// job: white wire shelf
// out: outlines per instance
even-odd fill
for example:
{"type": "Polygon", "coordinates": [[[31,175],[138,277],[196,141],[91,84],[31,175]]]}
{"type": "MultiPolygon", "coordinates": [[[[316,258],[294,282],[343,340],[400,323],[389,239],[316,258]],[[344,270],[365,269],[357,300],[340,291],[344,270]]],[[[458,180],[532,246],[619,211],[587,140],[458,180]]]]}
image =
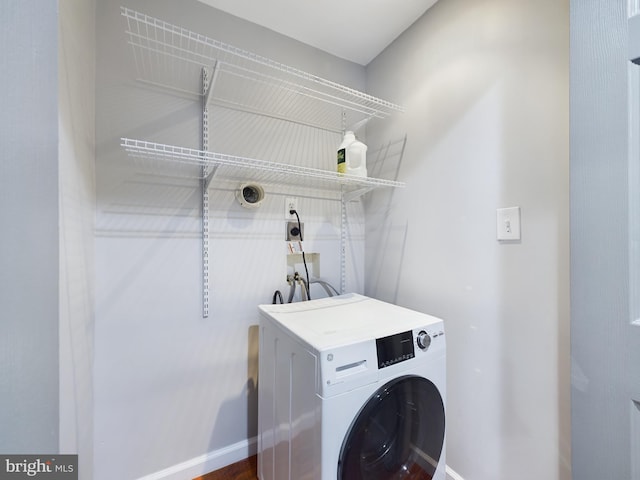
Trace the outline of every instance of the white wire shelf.
{"type": "Polygon", "coordinates": [[[266,184],[293,185],[340,192],[348,199],[357,197],[373,189],[384,187],[404,187],[405,183],[385,179],[362,177],[306,167],[241,157],[158,143],[126,138],[121,138],[121,145],[131,157],[144,160],[150,164],[159,163],[159,169],[171,165],[178,169],[182,166],[199,167],[190,169],[191,174],[203,180],[213,172],[218,179],[244,181],[248,179],[266,184]]]}
{"type": "Polygon", "coordinates": [[[393,112],[402,112],[404,108],[395,104],[241,49],[121,6],[121,14],[126,20],[128,42],[132,47],[139,80],[196,95],[205,95],[208,103],[297,122],[338,132],[348,128],[353,128],[373,118],[385,118],[393,112]],[[207,69],[213,79],[211,92],[202,92],[202,69],[207,69]]]}

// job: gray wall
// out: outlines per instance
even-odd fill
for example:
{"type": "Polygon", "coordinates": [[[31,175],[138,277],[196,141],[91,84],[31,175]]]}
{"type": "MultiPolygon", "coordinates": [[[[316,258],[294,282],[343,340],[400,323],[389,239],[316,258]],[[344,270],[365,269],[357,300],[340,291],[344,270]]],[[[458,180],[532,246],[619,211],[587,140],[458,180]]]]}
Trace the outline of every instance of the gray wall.
{"type": "Polygon", "coordinates": [[[626,374],[633,365],[625,356],[625,344],[629,326],[628,229],[627,71],[629,64],[626,56],[627,2],[623,0],[571,1],[571,276],[572,418],[573,440],[572,445],[574,478],[582,480],[636,478],[630,476],[630,453],[637,456],[630,443],[630,400],[626,393],[626,374]]]}
{"type": "Polygon", "coordinates": [[[407,143],[398,174],[408,185],[392,195],[376,193],[367,210],[366,293],[444,318],[447,335],[447,464],[463,478],[479,480],[566,480],[570,479],[569,374],[569,144],[568,137],[569,61],[568,0],[441,0],[367,67],[368,92],[404,105],[407,111],[389,123],[371,124],[367,129],[369,144],[378,138],[396,139],[407,133],[407,143]],[[520,206],[522,214],[522,241],[501,243],[496,240],[496,208],[520,206]]]}
{"type": "Polygon", "coordinates": [[[36,0],[9,0],[0,3],[0,43],[3,49],[0,62],[0,142],[2,146],[0,168],[0,376],[0,453],[36,453],[58,452],[58,408],[58,177],[57,28],[57,2],[43,2],[36,0]]]}

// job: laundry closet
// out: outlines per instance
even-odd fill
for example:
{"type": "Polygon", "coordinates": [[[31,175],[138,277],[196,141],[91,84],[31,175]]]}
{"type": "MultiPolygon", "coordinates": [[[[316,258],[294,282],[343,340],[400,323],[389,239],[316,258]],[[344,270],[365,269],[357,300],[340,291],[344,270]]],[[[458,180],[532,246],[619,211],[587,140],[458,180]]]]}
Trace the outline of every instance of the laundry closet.
{"type": "MultiPolygon", "coordinates": [[[[289,295],[287,276],[305,271],[299,260],[304,250],[310,272],[341,292],[357,293],[443,318],[447,337],[447,463],[460,478],[568,479],[568,339],[568,299],[557,294],[568,286],[567,128],[568,20],[564,2],[441,0],[367,66],[346,61],[193,0],[96,0],[95,24],[77,21],[60,36],[62,103],[61,158],[89,158],[95,145],[94,171],[83,171],[84,164],[63,165],[61,252],[84,276],[61,276],[62,291],[83,292],[69,296],[72,321],[60,325],[60,448],[79,452],[87,479],[189,479],[255,454],[257,447],[258,305],[271,302],[276,290],[289,295]],[[336,153],[346,129],[367,145],[367,176],[346,185],[337,174],[336,153]],[[521,209],[522,241],[505,243],[496,240],[496,208],[517,206],[521,209]],[[325,108],[305,104],[325,87],[309,87],[304,77],[333,84],[357,98],[355,109],[325,101],[325,108]],[[203,70],[199,63],[206,50],[189,50],[190,31],[197,46],[216,39],[228,58],[203,70]],[[288,201],[294,201],[305,239],[290,239],[288,201]],[[263,64],[259,90],[247,88],[247,62],[263,64]],[[245,186],[255,187],[260,204],[249,209],[238,198],[245,186]],[[89,223],[64,225],[76,208],[90,209],[89,223]],[[184,31],[151,28],[136,15],[158,19],[184,31]],[[89,53],[95,55],[95,80],[78,67],[89,53]],[[356,112],[370,96],[382,113],[356,112]],[[301,89],[308,99],[296,105],[287,94],[301,89]],[[95,139],[80,133],[95,119],[95,139]],[[79,248],[74,236],[81,227],[87,248],[79,248]],[[86,113],[90,98],[95,101],[95,116],[86,113]],[[268,92],[276,81],[282,94],[268,92]],[[329,178],[311,178],[324,170],[329,178]]],[[[78,14],[60,1],[61,23],[78,14]]],[[[312,299],[329,295],[318,283],[309,287],[312,299]]]]}

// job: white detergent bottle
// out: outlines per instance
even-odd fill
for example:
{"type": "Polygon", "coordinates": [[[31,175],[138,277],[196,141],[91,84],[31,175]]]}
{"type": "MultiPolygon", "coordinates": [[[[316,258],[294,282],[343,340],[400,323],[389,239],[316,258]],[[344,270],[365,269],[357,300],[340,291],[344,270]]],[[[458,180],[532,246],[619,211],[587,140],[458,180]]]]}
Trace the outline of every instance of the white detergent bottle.
{"type": "Polygon", "coordinates": [[[337,171],[340,173],[365,177],[367,176],[366,163],[366,156],[367,146],[356,139],[353,131],[346,131],[342,142],[338,148],[337,155],[337,171]]]}
{"type": "Polygon", "coordinates": [[[342,174],[347,173],[347,166],[346,162],[347,152],[347,147],[355,141],[355,134],[351,131],[346,131],[343,138],[342,142],[339,146],[337,152],[337,171],[342,174]]]}
{"type": "Polygon", "coordinates": [[[367,177],[366,158],[367,146],[356,139],[356,140],[347,147],[346,158],[346,162],[347,166],[346,173],[352,175],[363,177],[367,177]]]}

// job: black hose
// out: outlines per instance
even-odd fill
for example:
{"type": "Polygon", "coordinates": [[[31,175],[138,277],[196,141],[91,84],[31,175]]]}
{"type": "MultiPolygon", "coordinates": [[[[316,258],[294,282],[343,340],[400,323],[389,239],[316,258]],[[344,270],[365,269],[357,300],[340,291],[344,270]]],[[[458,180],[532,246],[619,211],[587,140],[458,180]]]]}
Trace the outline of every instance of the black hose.
{"type": "Polygon", "coordinates": [[[281,292],[278,290],[276,290],[273,295],[272,302],[272,304],[276,304],[278,299],[280,304],[284,304],[283,299],[281,292]]]}

